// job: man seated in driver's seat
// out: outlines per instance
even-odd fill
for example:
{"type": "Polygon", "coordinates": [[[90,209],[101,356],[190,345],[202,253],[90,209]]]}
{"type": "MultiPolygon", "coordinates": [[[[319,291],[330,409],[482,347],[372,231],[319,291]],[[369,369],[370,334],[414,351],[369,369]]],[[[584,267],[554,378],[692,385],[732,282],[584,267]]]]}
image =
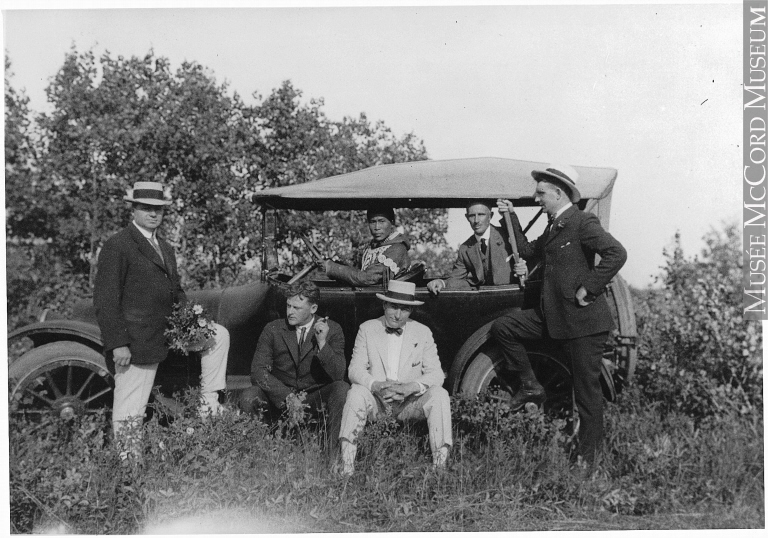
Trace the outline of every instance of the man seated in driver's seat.
{"type": "Polygon", "coordinates": [[[370,208],[367,212],[367,220],[372,239],[363,252],[360,270],[328,260],[324,261],[324,268],[328,277],[356,286],[369,286],[383,283],[385,272],[389,278],[409,267],[410,261],[408,254],[409,245],[408,238],[395,228],[395,214],[393,209],[389,207],[370,208]]]}

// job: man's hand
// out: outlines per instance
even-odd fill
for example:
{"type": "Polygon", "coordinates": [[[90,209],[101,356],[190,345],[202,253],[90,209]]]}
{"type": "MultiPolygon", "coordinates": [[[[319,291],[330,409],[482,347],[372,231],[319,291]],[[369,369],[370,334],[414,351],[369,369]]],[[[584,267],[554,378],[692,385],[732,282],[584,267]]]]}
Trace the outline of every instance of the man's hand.
{"type": "Polygon", "coordinates": [[[431,281],[427,285],[428,291],[434,295],[438,295],[445,286],[445,282],[441,279],[436,279],[431,281]]]}
{"type": "Polygon", "coordinates": [[[316,334],[316,338],[319,350],[323,348],[326,342],[329,330],[329,326],[327,322],[328,318],[327,316],[323,318],[320,318],[315,322],[314,327],[316,334]]]}
{"type": "Polygon", "coordinates": [[[413,394],[420,392],[421,388],[417,382],[404,383],[398,382],[392,382],[388,388],[383,392],[382,396],[386,402],[398,401],[402,401],[413,394]]]}
{"type": "Polygon", "coordinates": [[[113,350],[113,358],[116,365],[123,367],[130,365],[131,355],[130,348],[127,346],[121,346],[113,350]]]}
{"type": "Polygon", "coordinates": [[[519,276],[526,276],[528,272],[526,261],[521,258],[521,259],[514,264],[514,270],[516,275],[519,276]]]}
{"type": "Polygon", "coordinates": [[[575,295],[576,301],[579,306],[588,306],[593,303],[595,299],[594,296],[590,296],[585,288],[582,285],[577,291],[575,295]]]}
{"type": "Polygon", "coordinates": [[[505,199],[497,199],[497,208],[501,214],[508,212],[510,213],[514,213],[514,206],[511,200],[505,199]]]}
{"type": "Polygon", "coordinates": [[[384,392],[395,382],[387,380],[389,381],[374,381],[371,386],[371,391],[376,393],[377,392],[384,396],[384,392]]]}

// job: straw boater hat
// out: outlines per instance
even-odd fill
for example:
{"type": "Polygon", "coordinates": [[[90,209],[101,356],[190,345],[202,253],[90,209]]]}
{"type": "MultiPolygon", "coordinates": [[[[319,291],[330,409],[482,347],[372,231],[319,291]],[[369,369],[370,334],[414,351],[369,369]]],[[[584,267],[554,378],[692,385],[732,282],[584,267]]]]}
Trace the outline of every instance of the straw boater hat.
{"type": "Polygon", "coordinates": [[[424,305],[423,301],[415,300],[415,283],[392,280],[390,280],[385,294],[376,293],[376,295],[380,300],[392,303],[414,306],[424,305]]]}
{"type": "Polygon", "coordinates": [[[150,205],[168,205],[172,203],[170,199],[165,197],[164,189],[162,184],[158,182],[144,182],[140,181],[135,183],[133,189],[129,189],[123,200],[135,203],[140,203],[150,205]]]}
{"type": "Polygon", "coordinates": [[[581,197],[580,193],[576,185],[579,179],[579,175],[574,168],[568,165],[563,165],[551,164],[544,170],[534,170],[531,174],[537,182],[542,180],[552,182],[563,185],[569,191],[571,202],[576,203],[580,201],[581,197]]]}

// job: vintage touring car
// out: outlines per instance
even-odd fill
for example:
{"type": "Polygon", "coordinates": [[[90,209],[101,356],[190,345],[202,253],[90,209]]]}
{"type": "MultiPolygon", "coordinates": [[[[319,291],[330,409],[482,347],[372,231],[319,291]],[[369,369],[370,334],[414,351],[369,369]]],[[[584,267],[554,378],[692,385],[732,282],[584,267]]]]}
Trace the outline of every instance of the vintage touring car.
{"type": "MultiPolygon", "coordinates": [[[[386,204],[398,208],[463,208],[468,200],[506,198],[513,200],[529,237],[542,226],[532,196],[536,186],[530,171],[543,167],[543,163],[498,158],[477,158],[436,161],[423,161],[384,165],[302,184],[258,191],[253,200],[263,222],[262,280],[238,287],[190,292],[189,299],[202,304],[232,333],[227,375],[228,389],[234,392],[250,385],[249,375],[252,356],[261,330],[268,322],[284,315],[284,300],[279,289],[287,282],[310,277],[322,286],[321,314],[340,322],[345,334],[348,360],[359,324],[382,313],[377,296],[383,286],[357,287],[315,276],[320,254],[308,239],[306,247],[316,260],[291,276],[270,267],[275,212],[287,209],[313,211],[365,209],[372,204],[386,204]]],[[[29,338],[34,346],[8,366],[13,410],[28,413],[54,413],[63,419],[111,405],[113,381],[104,362],[100,333],[90,304],[79,304],[72,320],[49,315],[10,334],[8,339],[29,338]]],[[[425,302],[412,316],[432,329],[450,392],[474,394],[499,385],[495,367],[501,358],[496,344],[489,336],[490,323],[506,310],[529,307],[538,301],[541,273],[534,270],[523,288],[516,284],[483,287],[471,290],[444,290],[437,296],[429,294],[423,266],[416,263],[398,278],[416,282],[418,299],[425,302]]],[[[610,401],[631,378],[636,358],[636,326],[629,288],[620,276],[615,277],[606,291],[617,328],[605,344],[602,374],[604,394],[610,401]]],[[[572,404],[569,368],[555,345],[545,342],[531,343],[529,350],[535,373],[547,391],[546,409],[568,410],[572,404]]],[[[618,173],[612,168],[575,167],[580,175],[581,209],[596,214],[605,228],[609,227],[612,189],[618,173]]],[[[200,364],[172,353],[159,369],[157,381],[167,393],[196,381],[200,364]]],[[[515,391],[514,383],[502,385],[508,391],[515,391]]]]}

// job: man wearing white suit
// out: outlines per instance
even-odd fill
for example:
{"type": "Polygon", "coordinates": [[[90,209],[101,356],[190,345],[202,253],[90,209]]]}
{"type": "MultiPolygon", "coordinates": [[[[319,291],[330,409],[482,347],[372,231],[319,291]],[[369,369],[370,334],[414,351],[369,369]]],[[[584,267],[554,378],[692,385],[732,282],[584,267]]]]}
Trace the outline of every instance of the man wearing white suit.
{"type": "Polygon", "coordinates": [[[343,411],[340,435],[342,458],[342,474],[351,475],[354,471],[354,462],[357,450],[356,439],[368,418],[374,419],[380,413],[390,413],[399,420],[427,419],[434,467],[444,468],[452,441],[450,403],[448,393],[442,386],[444,378],[432,333],[428,327],[409,318],[414,306],[423,305],[422,301],[415,300],[415,284],[391,280],[385,294],[376,294],[383,302],[384,316],[362,323],[357,335],[349,368],[349,379],[352,384],[343,411]]]}

